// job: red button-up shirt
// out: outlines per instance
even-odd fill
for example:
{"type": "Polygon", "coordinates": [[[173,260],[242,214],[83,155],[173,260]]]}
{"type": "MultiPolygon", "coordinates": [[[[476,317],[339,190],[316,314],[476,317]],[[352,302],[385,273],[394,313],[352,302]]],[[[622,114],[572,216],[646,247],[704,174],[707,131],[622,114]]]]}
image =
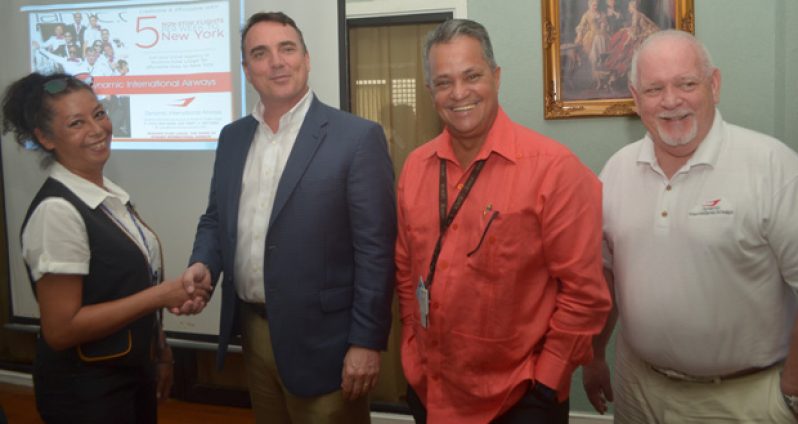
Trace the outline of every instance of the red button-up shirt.
{"type": "Polygon", "coordinates": [[[610,295],[602,274],[601,239],[601,188],[598,179],[565,146],[512,122],[501,109],[482,149],[467,169],[462,169],[456,160],[447,131],[414,151],[406,160],[398,185],[399,231],[396,250],[397,284],[403,328],[402,339],[402,360],[406,377],[426,406],[430,423],[487,423],[514,405],[535,380],[557,390],[560,401],[568,397],[572,370],[592,357],[591,337],[601,330],[611,305],[610,295]],[[486,159],[485,167],[445,235],[431,290],[429,328],[421,328],[416,289],[420,277],[427,277],[433,250],[439,234],[439,179],[441,158],[447,163],[448,212],[477,160],[486,159]],[[495,211],[499,213],[487,229],[488,220],[495,211]]]}

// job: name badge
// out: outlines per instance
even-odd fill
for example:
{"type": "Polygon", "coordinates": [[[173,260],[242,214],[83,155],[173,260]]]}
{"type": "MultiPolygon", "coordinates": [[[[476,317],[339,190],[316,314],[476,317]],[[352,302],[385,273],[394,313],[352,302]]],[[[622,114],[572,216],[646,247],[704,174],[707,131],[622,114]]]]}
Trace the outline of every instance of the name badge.
{"type": "Polygon", "coordinates": [[[416,291],[416,295],[419,307],[420,317],[420,323],[423,328],[427,328],[429,324],[429,292],[425,285],[422,277],[420,276],[416,291]]]}

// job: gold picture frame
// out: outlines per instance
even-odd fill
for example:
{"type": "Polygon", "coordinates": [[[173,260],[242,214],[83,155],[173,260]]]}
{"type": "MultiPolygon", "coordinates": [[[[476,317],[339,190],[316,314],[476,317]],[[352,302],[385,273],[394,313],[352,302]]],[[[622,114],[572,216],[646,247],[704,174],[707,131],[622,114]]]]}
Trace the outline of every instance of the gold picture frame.
{"type": "Polygon", "coordinates": [[[658,30],[673,28],[695,33],[694,0],[541,0],[542,10],[542,32],[544,75],[544,119],[560,119],[590,116],[619,116],[635,114],[635,106],[627,87],[626,76],[630,59],[635,47],[647,36],[658,30]]]}

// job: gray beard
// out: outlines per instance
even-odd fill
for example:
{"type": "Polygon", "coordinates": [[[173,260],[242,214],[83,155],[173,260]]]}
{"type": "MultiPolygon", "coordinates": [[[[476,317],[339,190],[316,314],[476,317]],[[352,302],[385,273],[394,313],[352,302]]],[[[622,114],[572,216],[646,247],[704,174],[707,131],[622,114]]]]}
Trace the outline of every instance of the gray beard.
{"type": "Polygon", "coordinates": [[[669,135],[664,131],[660,127],[658,122],[657,129],[661,140],[666,144],[673,147],[677,147],[685,145],[690,143],[695,137],[697,133],[697,122],[695,117],[691,117],[692,122],[689,131],[685,134],[681,136],[677,137],[673,137],[669,135]]]}

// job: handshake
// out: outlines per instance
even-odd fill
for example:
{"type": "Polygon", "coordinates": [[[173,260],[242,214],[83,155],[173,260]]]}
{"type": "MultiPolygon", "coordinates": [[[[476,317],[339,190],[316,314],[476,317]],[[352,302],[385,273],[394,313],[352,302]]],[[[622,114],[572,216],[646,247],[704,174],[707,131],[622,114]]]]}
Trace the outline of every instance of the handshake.
{"type": "Polygon", "coordinates": [[[162,306],[168,309],[172,313],[176,315],[192,315],[200,313],[206,305],[209,299],[213,289],[211,282],[211,274],[207,267],[201,263],[194,263],[186,269],[181,276],[172,280],[164,281],[160,286],[165,292],[162,297],[163,302],[162,306]]]}

